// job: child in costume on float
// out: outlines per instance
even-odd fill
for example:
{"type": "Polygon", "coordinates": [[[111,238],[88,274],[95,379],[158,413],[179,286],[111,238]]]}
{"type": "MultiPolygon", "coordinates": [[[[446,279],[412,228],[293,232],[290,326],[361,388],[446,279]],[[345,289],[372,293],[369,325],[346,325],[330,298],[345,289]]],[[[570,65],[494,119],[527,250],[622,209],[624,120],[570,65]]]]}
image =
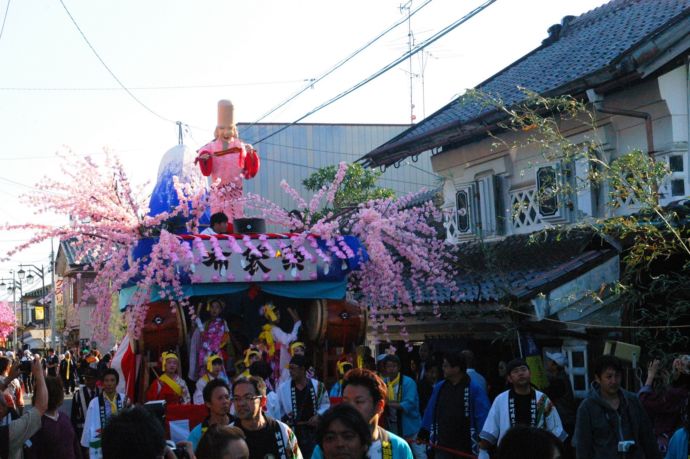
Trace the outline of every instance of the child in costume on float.
{"type": "Polygon", "coordinates": [[[163,352],[161,356],[162,373],[157,379],[153,381],[146,393],[146,401],[160,400],[164,400],[169,404],[187,404],[191,403],[191,397],[186,383],[179,373],[179,359],[176,354],[163,352]]]}
{"type": "Polygon", "coordinates": [[[267,321],[258,337],[259,342],[265,347],[265,351],[269,362],[273,369],[273,377],[276,386],[289,378],[288,366],[291,357],[289,349],[291,344],[297,340],[299,330],[301,326],[301,321],[296,311],[292,308],[288,308],[288,312],[291,316],[294,322],[291,332],[286,332],[278,326],[280,319],[280,314],[273,304],[268,303],[261,308],[260,312],[267,321]]]}
{"type": "Polygon", "coordinates": [[[225,371],[225,366],[221,356],[214,354],[210,354],[206,360],[206,367],[207,373],[197,380],[195,392],[193,396],[193,404],[204,404],[203,395],[203,390],[209,382],[215,379],[220,379],[228,383],[230,382],[225,371]]]}
{"type": "Polygon", "coordinates": [[[238,373],[236,378],[243,377],[247,378],[251,375],[249,369],[252,363],[257,362],[262,360],[262,352],[258,349],[252,346],[251,346],[245,350],[244,354],[244,358],[242,362],[238,362],[238,373]]]}
{"type": "Polygon", "coordinates": [[[203,324],[198,317],[196,322],[197,326],[192,336],[190,344],[190,365],[189,376],[191,380],[196,380],[207,373],[206,362],[207,357],[212,354],[218,355],[226,362],[231,351],[229,327],[226,322],[221,316],[224,305],[220,299],[214,299],[208,304],[207,309],[211,317],[203,324]]]}

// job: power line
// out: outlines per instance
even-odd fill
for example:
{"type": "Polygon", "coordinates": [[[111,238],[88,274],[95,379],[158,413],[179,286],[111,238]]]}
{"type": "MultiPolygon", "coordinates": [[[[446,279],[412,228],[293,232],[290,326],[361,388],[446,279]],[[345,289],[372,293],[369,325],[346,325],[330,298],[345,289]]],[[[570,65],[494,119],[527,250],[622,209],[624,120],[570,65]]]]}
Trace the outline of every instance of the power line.
{"type": "MultiPolygon", "coordinates": [[[[129,90],[169,90],[192,89],[207,89],[231,87],[250,86],[262,86],[288,84],[298,83],[308,81],[308,79],[302,79],[300,80],[293,80],[258,82],[227,83],[223,84],[191,85],[150,86],[130,87],[129,90]]],[[[0,87],[0,91],[34,92],[58,92],[62,91],[73,92],[108,91],[120,91],[128,89],[121,87],[0,87]]]]}
{"type": "Polygon", "coordinates": [[[4,15],[2,25],[0,28],[0,40],[1,40],[4,30],[6,21],[8,14],[9,7],[11,2],[11,0],[7,0],[7,4],[4,15]]]}
{"type": "Polygon", "coordinates": [[[495,2],[497,0],[487,0],[487,1],[456,21],[414,47],[411,51],[406,52],[398,58],[370,76],[341,93],[311,110],[293,122],[252,143],[258,144],[270,138],[287,129],[291,126],[323,109],[372,81],[387,72],[418,52],[424,49],[473,17],[495,2]]]}
{"type": "Polygon", "coordinates": [[[107,65],[89,41],[66,6],[63,0],[59,0],[70,19],[86,43],[103,66],[113,78],[132,99],[149,112],[160,119],[172,123],[176,122],[164,117],[151,109],[139,99],[127,88],[107,65]]]}
{"type": "Polygon", "coordinates": [[[406,22],[412,16],[429,4],[433,0],[426,0],[425,2],[413,11],[408,13],[408,17],[403,18],[392,25],[352,53],[323,74],[315,79],[311,80],[306,86],[290,97],[263,115],[257,120],[245,128],[242,133],[252,126],[256,124],[287,104],[309,89],[329,75],[341,67],[360,53],[368,48],[385,35],[400,25],[406,22]]]}

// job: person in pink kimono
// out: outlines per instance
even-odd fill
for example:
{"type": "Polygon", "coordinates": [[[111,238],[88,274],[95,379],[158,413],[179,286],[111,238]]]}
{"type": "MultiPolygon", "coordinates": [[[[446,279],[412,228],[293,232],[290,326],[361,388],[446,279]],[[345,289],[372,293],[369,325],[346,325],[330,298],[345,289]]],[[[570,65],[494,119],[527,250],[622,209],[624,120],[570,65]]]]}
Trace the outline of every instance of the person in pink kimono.
{"type": "Polygon", "coordinates": [[[218,187],[211,192],[211,213],[224,212],[232,222],[232,219],[243,217],[243,209],[239,199],[242,195],[242,179],[252,179],[257,173],[260,167],[260,160],[257,152],[251,145],[243,143],[239,138],[234,120],[234,105],[228,100],[219,100],[218,105],[218,119],[217,126],[214,132],[214,140],[201,148],[195,161],[199,163],[203,175],[210,176],[213,183],[219,182],[218,187]]]}
{"type": "Polygon", "coordinates": [[[215,299],[210,302],[208,306],[210,318],[203,323],[197,317],[197,326],[192,337],[190,348],[190,368],[189,375],[190,379],[196,380],[207,372],[205,363],[208,356],[212,354],[216,354],[222,357],[223,362],[227,362],[229,355],[230,335],[228,326],[226,322],[221,316],[224,305],[221,300],[215,299]]]}

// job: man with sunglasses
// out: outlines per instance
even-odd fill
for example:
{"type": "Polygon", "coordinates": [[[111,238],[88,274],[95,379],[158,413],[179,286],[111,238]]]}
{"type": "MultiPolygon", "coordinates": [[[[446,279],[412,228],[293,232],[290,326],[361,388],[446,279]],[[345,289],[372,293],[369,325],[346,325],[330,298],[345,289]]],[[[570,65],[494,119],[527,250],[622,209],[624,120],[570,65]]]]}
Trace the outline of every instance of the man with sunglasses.
{"type": "Polygon", "coordinates": [[[265,382],[260,378],[252,376],[248,378],[242,377],[235,381],[233,388],[233,402],[237,419],[232,425],[238,427],[244,432],[250,453],[249,459],[263,459],[267,457],[273,457],[277,459],[302,459],[302,454],[298,445],[297,439],[292,431],[287,425],[280,421],[267,416],[263,412],[267,403],[265,382]]]}

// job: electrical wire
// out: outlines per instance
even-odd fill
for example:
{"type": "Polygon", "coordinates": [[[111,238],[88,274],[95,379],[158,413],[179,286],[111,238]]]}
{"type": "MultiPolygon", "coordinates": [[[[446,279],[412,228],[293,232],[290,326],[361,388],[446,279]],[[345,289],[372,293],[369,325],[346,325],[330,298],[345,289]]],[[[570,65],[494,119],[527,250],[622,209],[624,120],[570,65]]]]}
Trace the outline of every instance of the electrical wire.
{"type": "Polygon", "coordinates": [[[2,38],[5,26],[9,8],[11,1],[12,0],[7,0],[7,4],[4,15],[2,23],[2,25],[0,28],[0,41],[2,38]]]}
{"type": "Polygon", "coordinates": [[[312,80],[302,89],[264,114],[257,120],[252,123],[248,126],[244,128],[240,135],[246,131],[246,130],[255,125],[305,92],[319,82],[351,60],[360,53],[368,48],[385,35],[407,21],[412,16],[429,4],[433,0],[426,0],[424,3],[406,16],[382,32],[335,65],[320,76],[312,80]]]}
{"type": "Polygon", "coordinates": [[[93,53],[103,66],[113,78],[131,98],[146,110],[155,116],[167,122],[174,123],[176,122],[164,117],[153,110],[136,97],[122,82],[115,74],[100,56],[83,32],[65,4],[63,0],[59,0],[64,9],[77,30],[93,53]]]}
{"type": "Polygon", "coordinates": [[[402,62],[424,49],[470,19],[478,14],[489,6],[498,0],[488,0],[467,14],[417,45],[410,51],[406,52],[401,56],[376,72],[353,86],[311,110],[301,117],[268,135],[260,139],[249,143],[258,144],[272,137],[294,125],[300,121],[314,114],[346,96],[353,92],[394,68],[402,62]]]}
{"type": "MultiPolygon", "coordinates": [[[[562,321],[557,319],[545,318],[541,318],[543,321],[568,325],[577,325],[589,328],[612,329],[628,329],[632,330],[639,329],[683,329],[690,328],[690,325],[671,325],[655,326],[651,325],[643,326],[608,325],[600,324],[596,324],[574,321],[562,321]]],[[[501,308],[514,313],[525,316],[538,319],[537,315],[514,309],[507,306],[501,305],[501,308]]]]}

